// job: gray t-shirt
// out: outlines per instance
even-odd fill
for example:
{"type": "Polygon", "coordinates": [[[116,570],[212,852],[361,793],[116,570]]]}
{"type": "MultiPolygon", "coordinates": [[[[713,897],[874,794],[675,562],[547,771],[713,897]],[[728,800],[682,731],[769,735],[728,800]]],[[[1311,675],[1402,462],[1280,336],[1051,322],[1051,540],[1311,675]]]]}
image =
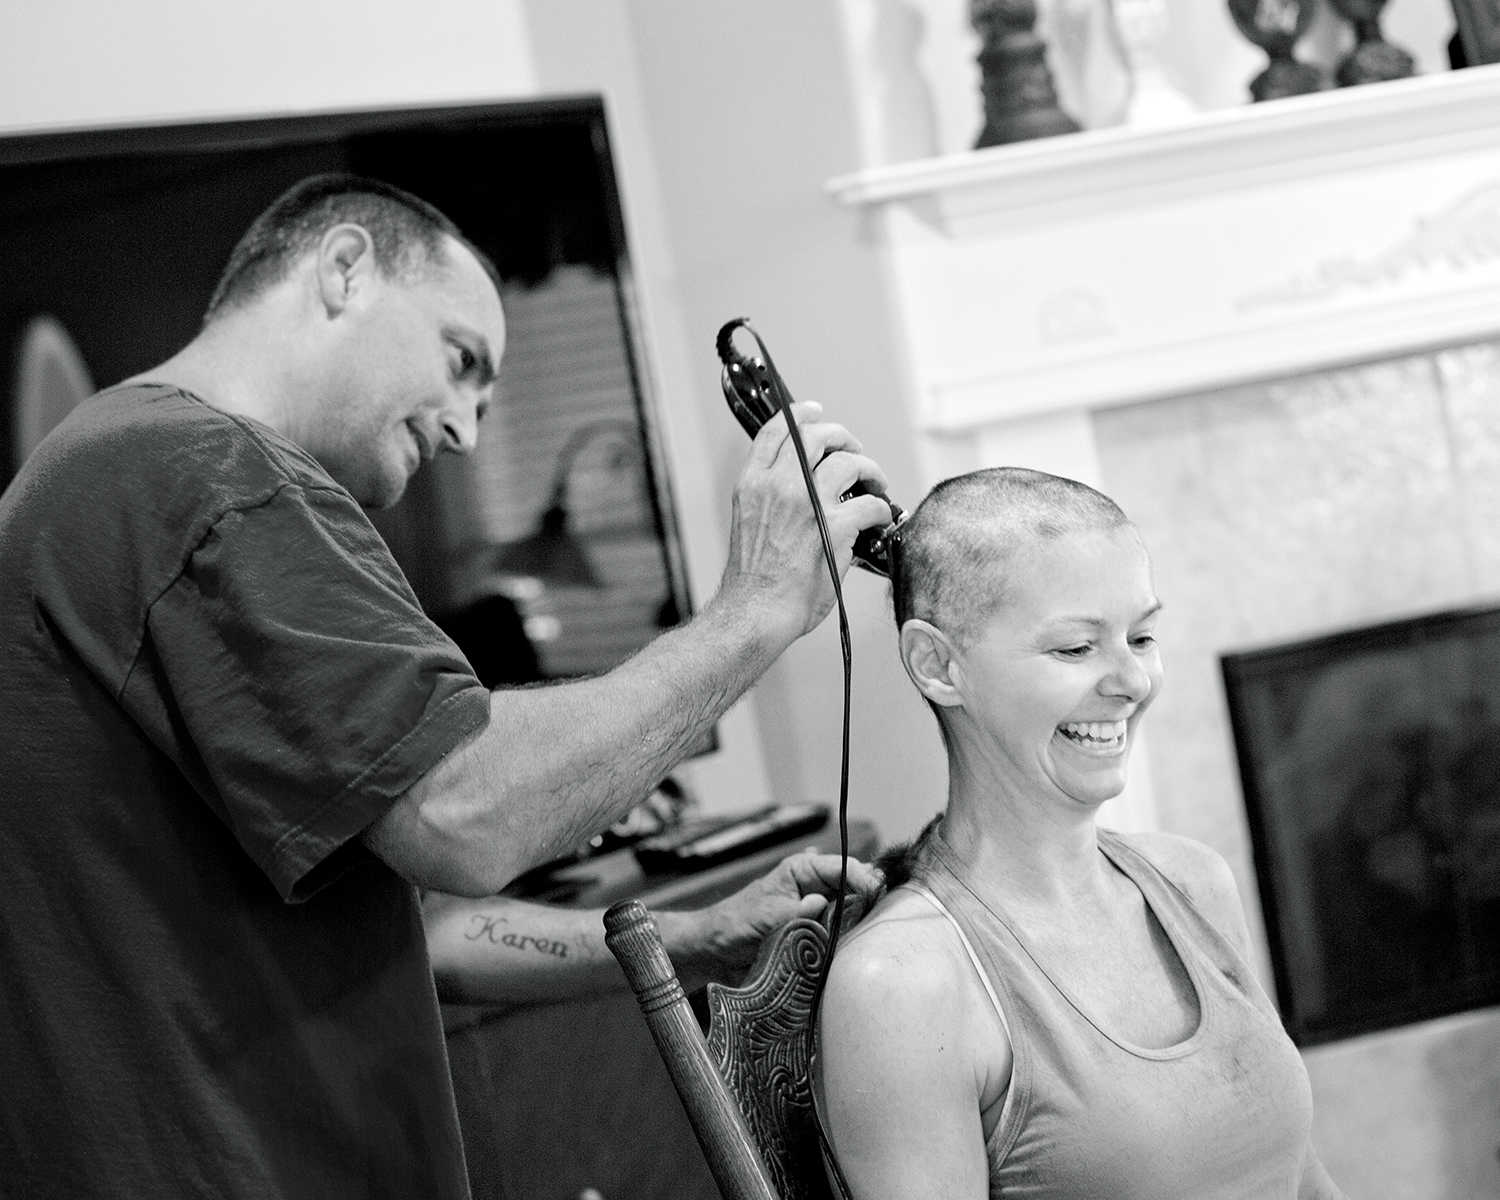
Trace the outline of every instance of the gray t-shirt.
{"type": "Polygon", "coordinates": [[[387,549],[354,500],[305,453],[273,432],[164,385],[112,388],[80,406],[38,449],[0,499],[0,1028],[0,1196],[130,1196],[463,1198],[469,1192],[416,892],[363,847],[357,836],[449,751],[488,721],[488,696],[455,646],[426,618],[387,549]]]}

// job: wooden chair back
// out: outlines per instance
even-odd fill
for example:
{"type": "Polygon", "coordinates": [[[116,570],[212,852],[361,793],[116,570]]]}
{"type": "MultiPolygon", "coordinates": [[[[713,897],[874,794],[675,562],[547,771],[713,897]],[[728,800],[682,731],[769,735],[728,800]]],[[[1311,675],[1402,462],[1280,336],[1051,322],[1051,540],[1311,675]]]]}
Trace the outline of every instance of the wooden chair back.
{"type": "Polygon", "coordinates": [[[741,986],[707,985],[709,1027],[706,1037],[677,978],[650,912],[634,899],[614,906],[605,914],[606,942],[624,970],[725,1200],[830,1200],[823,1170],[811,1097],[809,1028],[817,984],[827,952],[828,932],[819,922],[799,917],[768,938],[741,986]]]}

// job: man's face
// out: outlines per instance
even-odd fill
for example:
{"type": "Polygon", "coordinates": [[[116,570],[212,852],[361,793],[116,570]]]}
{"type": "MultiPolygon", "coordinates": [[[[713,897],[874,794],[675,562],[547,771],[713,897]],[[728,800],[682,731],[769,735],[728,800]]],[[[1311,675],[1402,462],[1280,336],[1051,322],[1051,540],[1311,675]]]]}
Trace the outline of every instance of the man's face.
{"type": "Polygon", "coordinates": [[[475,446],[478,420],[492,400],[496,369],[504,349],[505,325],[501,302],[487,273],[468,249],[453,239],[417,280],[404,281],[377,275],[367,282],[358,304],[351,305],[334,367],[324,381],[314,453],[325,468],[365,507],[380,508],[395,504],[420,466],[442,451],[469,453],[475,446]]]}

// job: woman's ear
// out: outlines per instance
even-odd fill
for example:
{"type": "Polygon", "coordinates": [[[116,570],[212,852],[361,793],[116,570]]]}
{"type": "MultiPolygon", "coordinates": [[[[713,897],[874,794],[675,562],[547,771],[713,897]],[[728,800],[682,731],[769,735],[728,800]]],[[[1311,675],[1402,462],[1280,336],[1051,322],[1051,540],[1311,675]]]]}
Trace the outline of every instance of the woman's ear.
{"type": "Polygon", "coordinates": [[[909,678],[926,699],[941,707],[955,707],[964,703],[961,691],[962,669],[957,660],[956,649],[947,634],[927,621],[913,617],[902,625],[899,636],[900,656],[909,678]]]}
{"type": "Polygon", "coordinates": [[[373,243],[368,231],[358,224],[342,223],[327,230],[320,241],[315,269],[319,296],[326,314],[336,316],[345,309],[364,282],[375,270],[373,243]]]}

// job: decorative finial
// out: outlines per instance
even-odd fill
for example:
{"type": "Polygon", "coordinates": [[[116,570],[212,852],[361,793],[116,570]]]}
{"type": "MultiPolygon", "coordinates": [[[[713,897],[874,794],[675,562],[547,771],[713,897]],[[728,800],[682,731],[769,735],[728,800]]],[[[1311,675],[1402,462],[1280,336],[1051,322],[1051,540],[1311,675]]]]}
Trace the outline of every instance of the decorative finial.
{"type": "Polygon", "coordinates": [[[983,39],[978,59],[982,73],[985,124],[975,145],[979,148],[1080,130],[1078,123],[1061,109],[1046,57],[1047,45],[1034,31],[1037,14],[1035,0],[969,0],[970,22],[983,39]]]}
{"type": "Polygon", "coordinates": [[[1331,7],[1354,26],[1356,44],[1337,66],[1336,79],[1342,87],[1409,77],[1415,74],[1415,59],[1407,51],[1385,40],[1378,22],[1388,0],[1330,0],[1331,7]]]}
{"type": "Polygon", "coordinates": [[[1328,82],[1317,67],[1297,60],[1293,53],[1296,42],[1305,34],[1316,14],[1315,0],[1228,0],[1228,8],[1237,27],[1246,38],[1266,52],[1270,59],[1268,67],[1250,82],[1250,93],[1256,102],[1325,90],[1328,82]]]}

